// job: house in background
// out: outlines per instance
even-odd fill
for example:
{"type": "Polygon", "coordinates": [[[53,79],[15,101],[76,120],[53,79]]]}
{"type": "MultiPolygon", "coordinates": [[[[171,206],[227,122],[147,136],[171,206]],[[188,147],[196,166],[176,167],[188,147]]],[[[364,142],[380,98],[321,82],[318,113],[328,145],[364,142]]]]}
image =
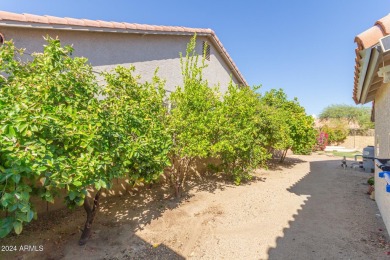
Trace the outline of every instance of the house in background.
{"type": "Polygon", "coordinates": [[[246,81],[214,32],[210,29],[203,29],[172,26],[162,26],[92,20],[21,14],[0,11],[0,27],[1,41],[12,39],[18,48],[25,48],[28,53],[43,51],[44,36],[48,35],[54,38],[58,36],[62,44],[74,45],[75,51],[73,55],[87,57],[96,71],[110,70],[118,65],[126,66],[135,65],[136,73],[141,75],[143,81],[151,81],[157,66],[159,70],[158,75],[166,81],[166,90],[173,91],[175,87],[182,84],[179,52],[185,54],[187,45],[193,35],[197,33],[197,53],[202,54],[206,42],[207,58],[206,62],[208,66],[204,71],[204,77],[212,85],[220,84],[222,93],[225,92],[231,79],[238,85],[247,85],[246,81]]]}
{"type": "MultiPolygon", "coordinates": [[[[373,101],[373,117],[375,121],[375,157],[386,159],[390,159],[390,64],[390,51],[384,51],[380,43],[382,38],[390,34],[390,14],[375,22],[374,26],[356,36],[355,41],[357,43],[355,73],[353,94],[353,98],[356,104],[365,104],[373,101]]],[[[390,193],[386,192],[386,180],[378,177],[378,172],[381,171],[377,167],[375,175],[375,198],[388,231],[390,234],[390,193]]]]}

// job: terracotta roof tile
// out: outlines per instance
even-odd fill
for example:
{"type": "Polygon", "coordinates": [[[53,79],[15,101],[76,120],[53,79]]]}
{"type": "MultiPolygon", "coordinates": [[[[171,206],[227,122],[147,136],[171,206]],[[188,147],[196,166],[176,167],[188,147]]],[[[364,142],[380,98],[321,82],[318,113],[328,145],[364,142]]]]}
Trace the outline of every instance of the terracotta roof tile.
{"type": "Polygon", "coordinates": [[[153,26],[149,25],[151,29],[152,30],[159,31],[163,31],[163,28],[161,26],[157,25],[151,25],[153,26]]]}
{"type": "Polygon", "coordinates": [[[65,24],[63,25],[67,24],[67,19],[59,17],[49,16],[46,15],[45,17],[46,17],[49,24],[65,24]]]}
{"type": "Polygon", "coordinates": [[[173,27],[167,26],[163,26],[164,30],[167,31],[173,32],[177,32],[179,27],[173,27]]]}
{"type": "Polygon", "coordinates": [[[5,20],[18,21],[22,21],[22,22],[26,21],[25,15],[23,14],[12,13],[8,12],[0,11],[0,20],[5,20]]]}
{"type": "Polygon", "coordinates": [[[376,25],[379,25],[381,28],[384,34],[386,35],[390,34],[390,15],[389,15],[387,16],[386,16],[380,19],[376,22],[376,25]]]}
{"type": "Polygon", "coordinates": [[[44,16],[35,15],[29,14],[22,14],[25,16],[25,20],[26,22],[43,23],[48,23],[48,18],[44,16]]]}
{"type": "Polygon", "coordinates": [[[130,29],[145,30],[147,29],[147,26],[146,25],[138,24],[126,24],[126,28],[130,29]]]}
{"type": "Polygon", "coordinates": [[[84,24],[83,20],[79,19],[65,17],[66,21],[67,19],[67,24],[69,25],[84,26],[84,24]]]}
{"type": "Polygon", "coordinates": [[[115,28],[115,26],[113,22],[110,22],[98,20],[96,22],[98,23],[99,27],[110,28],[115,28]]]}
{"type": "MultiPolygon", "coordinates": [[[[122,29],[126,29],[126,27],[124,23],[116,22],[111,22],[113,26],[113,28],[122,29]]],[[[99,21],[102,22],[104,21],[99,21]]]]}
{"type": "Polygon", "coordinates": [[[365,31],[357,36],[356,35],[355,42],[357,42],[359,49],[365,49],[370,47],[378,43],[378,40],[384,36],[384,35],[380,27],[381,26],[375,25],[374,26],[365,31]]]}
{"type": "MultiPolygon", "coordinates": [[[[214,40],[220,50],[221,54],[225,57],[239,79],[243,84],[247,85],[246,81],[216,35],[214,31],[210,29],[198,28],[193,28],[177,26],[162,26],[141,24],[113,22],[94,20],[56,17],[52,16],[44,16],[28,14],[20,14],[2,11],[0,11],[0,21],[10,21],[25,22],[41,24],[63,25],[78,26],[98,28],[110,28],[147,31],[155,32],[186,33],[198,33],[205,34],[209,37],[214,40]]],[[[380,26],[384,26],[387,32],[389,27],[390,29],[388,18],[379,20],[380,26]]],[[[362,39],[362,44],[367,44],[363,41],[362,39]]]]}
{"type": "Polygon", "coordinates": [[[126,29],[136,29],[134,24],[130,24],[130,23],[123,22],[122,24],[124,25],[126,29]]]}
{"type": "Polygon", "coordinates": [[[390,14],[375,22],[374,26],[356,36],[354,41],[357,43],[357,47],[355,50],[356,57],[355,58],[355,73],[353,94],[353,98],[356,104],[359,102],[357,96],[356,98],[359,81],[360,67],[361,58],[360,51],[371,47],[379,43],[379,39],[385,36],[390,34],[390,14]]]}
{"type": "Polygon", "coordinates": [[[101,27],[98,21],[90,20],[86,19],[82,19],[83,23],[84,21],[84,26],[95,27],[101,27]]]}

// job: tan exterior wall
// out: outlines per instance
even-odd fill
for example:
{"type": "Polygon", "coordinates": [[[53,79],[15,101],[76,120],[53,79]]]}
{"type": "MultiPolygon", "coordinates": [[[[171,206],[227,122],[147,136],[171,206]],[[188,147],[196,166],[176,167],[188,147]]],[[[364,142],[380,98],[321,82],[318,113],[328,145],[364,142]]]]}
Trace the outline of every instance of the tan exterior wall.
{"type": "MultiPolygon", "coordinates": [[[[72,44],[75,49],[74,55],[87,57],[97,71],[108,70],[113,68],[118,65],[128,66],[132,64],[136,67],[136,73],[142,75],[142,80],[147,81],[151,80],[157,67],[159,68],[158,76],[166,80],[166,89],[170,91],[174,90],[176,86],[182,85],[182,78],[180,64],[179,51],[185,55],[187,43],[190,41],[190,36],[171,35],[137,34],[104,32],[74,31],[30,28],[32,29],[18,28],[0,27],[0,31],[4,36],[6,40],[13,39],[17,47],[22,48],[26,48],[26,53],[41,52],[45,43],[43,36],[59,37],[63,44],[72,44]]],[[[206,61],[207,67],[204,71],[204,78],[207,79],[211,86],[220,84],[222,94],[226,91],[231,78],[232,73],[229,67],[223,58],[215,48],[215,46],[211,45],[210,52],[210,61],[206,61]]],[[[202,54],[202,42],[207,41],[207,37],[198,37],[197,42],[197,53],[202,54]]],[[[239,81],[233,75],[233,82],[238,83],[239,81]]]]}
{"type": "MultiPolygon", "coordinates": [[[[381,158],[390,158],[390,84],[387,85],[380,88],[375,98],[375,156],[381,158]]],[[[376,167],[375,174],[375,198],[377,203],[383,219],[388,231],[390,234],[390,193],[386,193],[386,183],[385,179],[377,177],[380,170],[376,167]]]]}
{"type": "Polygon", "coordinates": [[[355,149],[358,151],[363,151],[363,147],[364,148],[367,146],[373,146],[375,143],[375,137],[373,136],[347,136],[347,139],[342,143],[338,145],[349,149],[355,149]]]}

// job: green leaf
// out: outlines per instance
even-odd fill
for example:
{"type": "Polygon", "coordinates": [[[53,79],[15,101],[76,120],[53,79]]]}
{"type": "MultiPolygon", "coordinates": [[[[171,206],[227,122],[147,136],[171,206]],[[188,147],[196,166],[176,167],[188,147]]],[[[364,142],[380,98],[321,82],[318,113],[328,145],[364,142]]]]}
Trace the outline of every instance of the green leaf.
{"type": "Polygon", "coordinates": [[[30,211],[30,206],[28,205],[19,204],[18,207],[19,208],[21,212],[26,213],[30,211]]]}
{"type": "Polygon", "coordinates": [[[28,221],[26,222],[31,222],[35,215],[35,212],[31,210],[27,213],[27,219],[28,221]]]}
{"type": "Polygon", "coordinates": [[[27,123],[23,123],[21,124],[20,124],[18,128],[19,128],[19,132],[22,132],[27,129],[28,125],[27,123]]]}
{"type": "Polygon", "coordinates": [[[41,166],[37,168],[37,171],[41,172],[47,170],[47,167],[45,166],[41,166]]]}
{"type": "Polygon", "coordinates": [[[14,130],[13,126],[9,126],[8,129],[8,135],[10,138],[15,137],[16,133],[15,132],[15,128],[14,130]]]}
{"type": "Polygon", "coordinates": [[[9,217],[5,218],[0,220],[0,238],[4,238],[5,237],[12,231],[13,227],[13,220],[9,217]]]}
{"type": "Polygon", "coordinates": [[[82,206],[84,203],[84,199],[80,198],[77,198],[75,201],[77,206],[82,206]]]}
{"type": "Polygon", "coordinates": [[[81,187],[82,186],[82,182],[80,181],[75,181],[74,180],[73,185],[77,187],[81,187]]]}
{"type": "Polygon", "coordinates": [[[100,182],[100,186],[103,188],[107,188],[107,185],[105,181],[101,180],[98,182],[100,182]]]}
{"type": "Polygon", "coordinates": [[[11,212],[15,211],[18,207],[18,204],[10,204],[12,205],[8,206],[8,211],[11,212]]]}
{"type": "Polygon", "coordinates": [[[69,195],[69,199],[72,200],[74,200],[75,199],[77,194],[75,192],[71,191],[70,191],[69,195]]]}
{"type": "Polygon", "coordinates": [[[101,186],[101,184],[99,180],[97,183],[96,181],[94,185],[96,190],[100,190],[101,186]]]}
{"type": "Polygon", "coordinates": [[[19,235],[22,231],[23,227],[22,223],[18,221],[16,222],[14,222],[13,225],[15,233],[19,235]]]}
{"type": "Polygon", "coordinates": [[[12,175],[12,178],[15,183],[18,184],[21,178],[21,175],[19,174],[16,174],[12,175]]]}

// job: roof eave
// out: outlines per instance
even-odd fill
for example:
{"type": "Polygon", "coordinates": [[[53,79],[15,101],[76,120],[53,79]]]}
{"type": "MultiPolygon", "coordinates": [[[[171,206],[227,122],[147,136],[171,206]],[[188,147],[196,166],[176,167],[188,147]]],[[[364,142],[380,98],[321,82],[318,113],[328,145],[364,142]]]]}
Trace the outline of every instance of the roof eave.
{"type": "Polygon", "coordinates": [[[210,32],[189,32],[179,30],[175,31],[149,30],[142,29],[116,28],[98,27],[86,26],[68,25],[48,24],[44,24],[20,22],[12,21],[13,22],[4,21],[0,21],[0,26],[7,27],[23,28],[38,29],[63,30],[81,31],[100,32],[123,33],[146,34],[155,34],[178,35],[192,35],[195,33],[197,33],[197,35],[204,36],[210,35],[210,32]]]}
{"type": "Polygon", "coordinates": [[[59,30],[84,31],[82,32],[96,32],[119,33],[143,34],[160,35],[167,35],[190,36],[195,34],[195,33],[199,36],[209,37],[217,48],[219,52],[222,56],[229,66],[233,75],[237,78],[240,83],[239,85],[248,85],[246,81],[231,58],[214,32],[210,29],[195,29],[192,31],[183,31],[181,27],[177,27],[177,30],[172,30],[168,31],[164,30],[139,29],[117,28],[97,27],[89,26],[72,25],[54,24],[45,24],[28,22],[16,21],[0,20],[0,26],[5,27],[25,28],[34,29],[59,30]]]}
{"type": "Polygon", "coordinates": [[[367,96],[370,91],[372,80],[377,72],[378,67],[380,58],[380,52],[377,45],[372,47],[364,50],[365,53],[361,67],[361,71],[359,75],[359,82],[357,96],[357,104],[365,104],[374,100],[372,99],[374,98],[367,96]]]}
{"type": "Polygon", "coordinates": [[[358,78],[358,83],[356,97],[355,103],[358,104],[360,103],[363,86],[365,76],[366,76],[368,66],[371,55],[371,49],[365,49],[361,51],[360,50],[359,55],[362,57],[360,61],[359,71],[360,71],[358,78]]]}

